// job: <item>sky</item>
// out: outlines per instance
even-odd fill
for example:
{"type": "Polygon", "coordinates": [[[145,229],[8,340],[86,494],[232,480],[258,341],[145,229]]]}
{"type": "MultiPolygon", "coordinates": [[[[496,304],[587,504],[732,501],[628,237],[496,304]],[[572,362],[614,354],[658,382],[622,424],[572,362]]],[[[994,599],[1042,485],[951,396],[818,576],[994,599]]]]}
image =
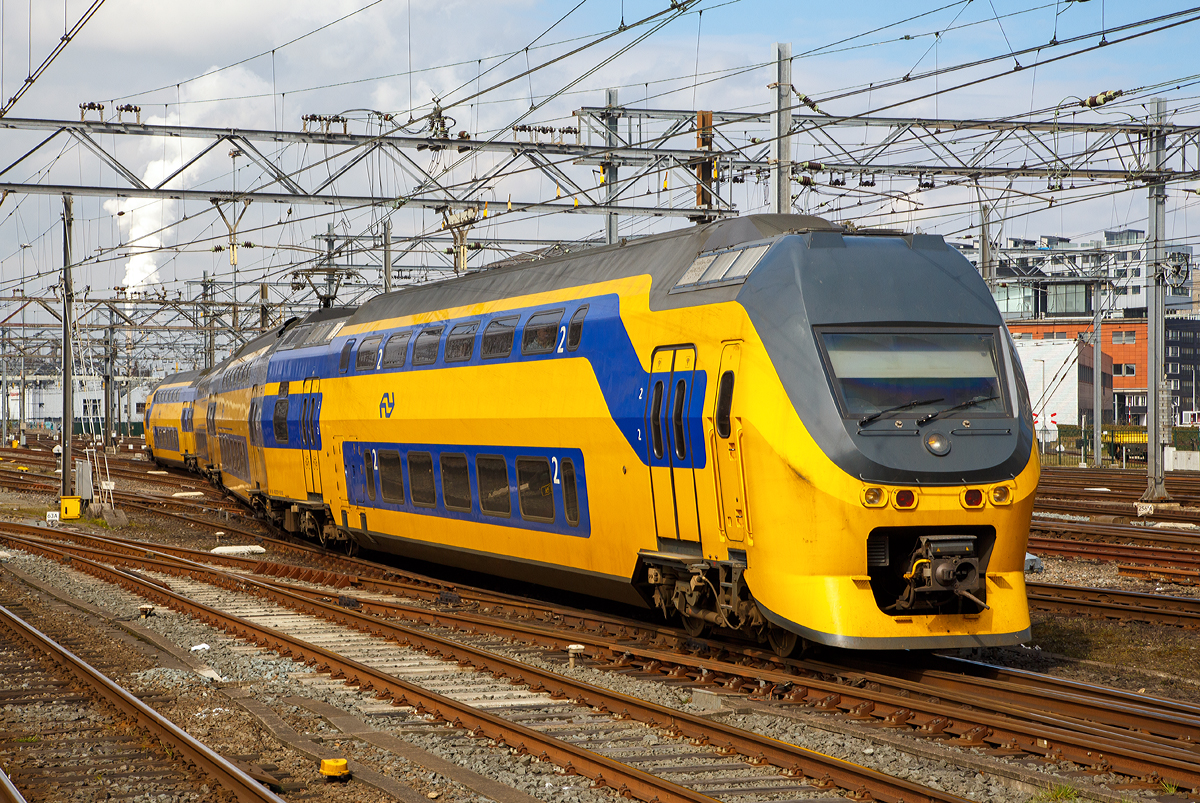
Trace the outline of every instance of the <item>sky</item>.
{"type": "MultiPolygon", "coordinates": [[[[679,14],[668,0],[498,0],[485,4],[455,0],[210,0],[204,3],[107,0],[8,113],[9,118],[79,119],[80,103],[103,102],[105,119],[115,119],[116,104],[137,104],[144,121],[175,125],[300,130],[304,114],[343,114],[354,133],[379,133],[383,113],[419,132],[436,98],[452,119],[451,129],[479,138],[510,138],[513,121],[559,128],[577,125],[574,109],[603,105],[605,88],[616,87],[621,104],[649,110],[765,111],[771,107],[772,43],[791,43],[794,87],[832,115],[1109,120],[1144,119],[1151,94],[1166,98],[1172,124],[1200,125],[1200,62],[1193,56],[1200,11],[1122,30],[1124,26],[1187,10],[1183,4],[1008,0],[824,3],[759,0],[699,0],[679,14]],[[1077,99],[1117,88],[1129,95],[1094,112],[1078,109],[1077,99]],[[579,47],[581,52],[510,81],[579,47]],[[1121,42],[1128,36],[1171,24],[1177,26],[1121,42]]],[[[227,233],[211,204],[80,198],[75,203],[77,285],[103,296],[117,286],[191,297],[203,272],[231,280],[228,254],[211,250],[227,233]]],[[[239,281],[286,281],[296,265],[311,264],[315,236],[332,223],[342,235],[369,234],[390,216],[394,233],[408,238],[437,231],[440,218],[432,210],[255,205],[246,212],[243,235],[258,247],[241,251],[239,281]]],[[[919,193],[911,180],[881,178],[875,190],[795,187],[797,210],[863,224],[919,228],[960,240],[978,226],[978,197],[971,187],[949,185],[919,193]]],[[[1092,201],[1069,203],[1040,181],[985,183],[982,193],[997,206],[1003,236],[1061,235],[1077,240],[1102,239],[1104,229],[1146,228],[1146,189],[1137,182],[1108,188],[1092,201]]],[[[0,294],[44,291],[54,283],[61,260],[61,200],[51,196],[13,196],[0,203],[0,294]]],[[[9,99],[95,0],[0,0],[0,98],[9,99]]],[[[115,184],[114,173],[79,145],[54,145],[5,174],[4,181],[115,184]]],[[[574,240],[602,235],[604,220],[594,215],[495,216],[475,228],[475,236],[574,240]]],[[[102,143],[144,179],[171,174],[200,144],[115,138],[102,143]]],[[[555,201],[563,187],[526,169],[491,184],[483,196],[498,212],[507,198],[555,201]]],[[[254,174],[222,153],[182,174],[175,186],[235,188],[253,182],[254,174]]],[[[366,165],[337,187],[350,194],[401,195],[413,182],[382,160],[366,165]]],[[[1171,187],[1167,233],[1178,241],[1196,241],[1200,224],[1194,182],[1171,187]]],[[[766,211],[766,184],[752,177],[728,190],[741,213],[766,211]]],[[[0,165],[8,166],[46,134],[0,129],[0,165]]],[[[685,218],[622,218],[621,235],[632,236],[691,225],[685,218]]],[[[678,182],[665,193],[650,179],[635,192],[640,204],[685,203],[689,190],[678,182]]],[[[270,153],[287,170],[321,161],[318,149],[289,146],[270,153]]],[[[463,160],[446,178],[462,182],[485,173],[498,157],[483,155],[463,160]]],[[[416,268],[446,264],[438,247],[402,253],[397,263],[416,268]]],[[[767,126],[748,124],[722,129],[732,143],[747,147],[767,126]]],[[[452,155],[422,153],[412,157],[429,171],[444,168],[452,155]]],[[[594,169],[569,165],[563,168],[593,188],[599,179],[594,169]]],[[[865,145],[862,129],[836,133],[848,150],[865,145]]],[[[1183,157],[1194,170],[1200,154],[1195,144],[1183,157]]]]}

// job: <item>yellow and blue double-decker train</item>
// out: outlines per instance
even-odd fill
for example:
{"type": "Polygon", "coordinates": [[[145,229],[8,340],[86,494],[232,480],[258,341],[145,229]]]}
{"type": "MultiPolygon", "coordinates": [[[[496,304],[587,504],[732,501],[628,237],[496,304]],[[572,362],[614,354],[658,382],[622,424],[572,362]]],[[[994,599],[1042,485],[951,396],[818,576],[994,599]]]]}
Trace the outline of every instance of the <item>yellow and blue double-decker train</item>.
{"type": "MultiPolygon", "coordinates": [[[[713,626],[744,632],[788,653],[801,641],[868,650],[1016,644],[1030,635],[1022,568],[1038,468],[1028,396],[1018,359],[994,302],[974,268],[938,236],[846,231],[811,216],[760,215],[496,269],[376,297],[356,310],[324,310],[265,334],[192,384],[209,412],[208,454],[198,465],[287,529],[403,556],[655,607],[696,633],[713,626]]],[[[146,431],[153,429],[174,408],[153,406],[146,431]]]]}

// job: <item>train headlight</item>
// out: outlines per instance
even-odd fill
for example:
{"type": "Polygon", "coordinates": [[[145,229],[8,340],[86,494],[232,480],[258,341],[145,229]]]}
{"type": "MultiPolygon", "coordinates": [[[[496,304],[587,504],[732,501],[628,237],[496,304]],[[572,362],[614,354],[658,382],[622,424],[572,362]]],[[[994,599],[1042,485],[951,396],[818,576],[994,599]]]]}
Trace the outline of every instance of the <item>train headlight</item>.
{"type": "Polygon", "coordinates": [[[998,505],[1006,505],[1010,503],[1012,495],[1009,486],[1001,485],[993,488],[991,492],[991,496],[993,504],[998,505]]]}
{"type": "Polygon", "coordinates": [[[935,432],[931,432],[925,438],[925,446],[931,453],[937,456],[943,456],[949,453],[951,446],[949,439],[943,434],[935,432]]]}
{"type": "Polygon", "coordinates": [[[868,487],[862,490],[861,500],[863,505],[867,507],[882,507],[886,502],[886,494],[882,488],[876,487],[868,487]]]}
{"type": "Polygon", "coordinates": [[[984,502],[983,492],[977,488],[966,489],[962,494],[961,501],[964,507],[971,508],[977,508],[982,506],[984,502]]]}
{"type": "Polygon", "coordinates": [[[893,498],[893,502],[896,508],[907,509],[915,507],[916,503],[916,497],[914,491],[907,489],[903,489],[895,492],[893,498]]]}

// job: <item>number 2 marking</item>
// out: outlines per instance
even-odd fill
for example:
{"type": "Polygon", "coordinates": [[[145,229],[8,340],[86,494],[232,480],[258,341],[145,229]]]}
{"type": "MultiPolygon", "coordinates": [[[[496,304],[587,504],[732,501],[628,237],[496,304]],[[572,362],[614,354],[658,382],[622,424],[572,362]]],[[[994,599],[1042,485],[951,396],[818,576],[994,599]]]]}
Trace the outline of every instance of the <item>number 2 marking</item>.
{"type": "Polygon", "coordinates": [[[639,400],[643,400],[644,394],[644,388],[639,388],[639,400]]]}
{"type": "Polygon", "coordinates": [[[563,345],[565,340],[566,334],[566,326],[561,326],[559,332],[559,340],[557,348],[556,353],[563,353],[563,345]]]}
{"type": "Polygon", "coordinates": [[[556,486],[560,484],[559,471],[559,464],[558,459],[555,455],[553,458],[552,456],[553,468],[553,482],[556,486]]]}

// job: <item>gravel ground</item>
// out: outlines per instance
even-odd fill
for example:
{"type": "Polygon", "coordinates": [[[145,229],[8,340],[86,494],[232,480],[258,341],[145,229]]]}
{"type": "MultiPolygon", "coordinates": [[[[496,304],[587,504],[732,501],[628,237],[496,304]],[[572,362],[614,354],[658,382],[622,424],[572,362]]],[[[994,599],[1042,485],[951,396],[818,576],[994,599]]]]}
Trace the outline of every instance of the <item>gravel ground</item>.
{"type": "MultiPolygon", "coordinates": [[[[1198,662],[1194,634],[1180,629],[1034,614],[1034,639],[1027,649],[986,650],[985,660],[1137,691],[1200,701],[1200,685],[1192,681],[1198,662]]],[[[144,623],[186,649],[203,643],[210,646],[200,654],[228,683],[252,685],[256,698],[270,706],[301,733],[313,733],[348,756],[443,800],[478,800],[476,794],[363,742],[338,736],[324,721],[284,701],[288,696],[303,695],[362,714],[362,706],[376,703],[353,692],[297,683],[293,676],[310,670],[291,661],[240,649],[218,632],[169,611],[160,611],[144,623]]],[[[976,800],[1025,801],[1031,795],[1010,789],[993,778],[952,766],[954,748],[947,748],[947,761],[932,761],[892,747],[809,723],[757,713],[720,713],[728,722],[976,800]]],[[[258,755],[299,779],[315,781],[314,762],[281,746],[249,715],[214,694],[220,685],[189,672],[156,668],[137,677],[145,690],[174,695],[177,701],[168,714],[196,736],[235,754],[258,755]]],[[[547,800],[612,801],[611,793],[588,790],[582,779],[562,776],[543,762],[498,751],[469,738],[401,730],[396,734],[437,754],[547,800]]],[[[490,643],[489,649],[670,707],[700,713],[711,710],[709,704],[693,701],[690,690],[584,667],[571,671],[563,664],[531,657],[527,646],[490,643]]],[[[141,599],[48,561],[17,554],[13,564],[101,608],[130,616],[136,611],[141,599]]],[[[1157,592],[1142,581],[1117,577],[1115,566],[1045,557],[1046,572],[1029,577],[1036,581],[1127,588],[1155,593],[1200,593],[1200,589],[1162,586],[1157,592]]],[[[210,548],[213,544],[197,543],[197,532],[184,524],[160,525],[157,519],[153,525],[136,526],[121,534],[191,547],[210,548]]],[[[45,501],[32,495],[0,492],[0,514],[25,519],[45,511],[45,501]]],[[[375,802],[360,785],[322,787],[320,799],[375,802]]],[[[1070,784],[1071,778],[1056,773],[1053,783],[1070,784]]]]}

